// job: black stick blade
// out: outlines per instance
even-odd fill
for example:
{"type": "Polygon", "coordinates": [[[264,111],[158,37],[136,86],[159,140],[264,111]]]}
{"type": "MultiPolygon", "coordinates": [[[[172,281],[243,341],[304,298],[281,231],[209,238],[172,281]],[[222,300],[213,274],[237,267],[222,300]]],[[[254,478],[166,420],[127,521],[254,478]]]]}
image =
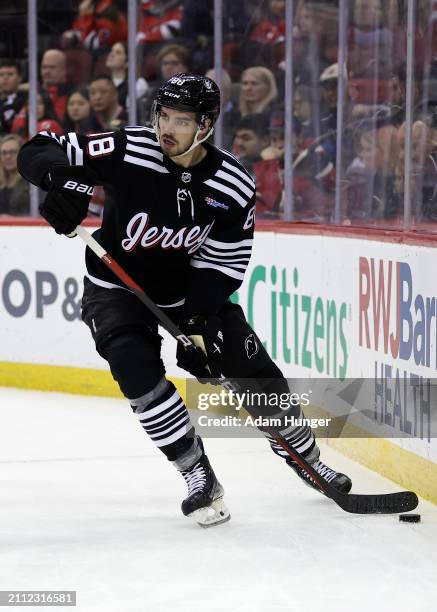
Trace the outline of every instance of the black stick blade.
{"type": "Polygon", "coordinates": [[[339,495],[335,501],[347,512],[359,514],[398,514],[416,509],[419,502],[417,495],[414,492],[406,491],[388,494],[364,495],[347,494],[349,495],[339,495]]]}

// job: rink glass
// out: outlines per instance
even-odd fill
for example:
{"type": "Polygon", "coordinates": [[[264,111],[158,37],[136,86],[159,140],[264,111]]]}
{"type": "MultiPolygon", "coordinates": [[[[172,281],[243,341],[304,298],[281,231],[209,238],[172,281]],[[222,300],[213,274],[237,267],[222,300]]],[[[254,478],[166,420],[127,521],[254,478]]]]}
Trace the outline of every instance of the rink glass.
{"type": "MultiPolygon", "coordinates": [[[[137,102],[130,108],[129,121],[150,122],[150,94],[170,69],[185,70],[184,64],[175,54],[157,60],[160,49],[172,43],[189,49],[191,70],[202,73],[222,66],[221,85],[224,104],[222,118],[216,129],[216,142],[246,158],[247,167],[257,177],[260,195],[258,218],[388,229],[399,231],[435,232],[437,217],[437,195],[433,192],[437,171],[437,76],[435,53],[437,31],[432,18],[432,4],[426,1],[390,0],[362,0],[331,2],[242,0],[234,5],[214,0],[215,13],[203,22],[203,30],[173,32],[166,40],[142,39],[142,13],[136,14],[137,2],[128,1],[126,17],[131,26],[129,33],[131,77],[128,81],[128,98],[137,102]],[[238,130],[238,112],[252,114],[252,129],[238,130]],[[268,100],[266,105],[256,103],[257,96],[268,100]],[[264,157],[257,153],[260,148],[268,149],[264,157]]],[[[110,72],[107,61],[110,48],[87,49],[67,41],[64,34],[71,26],[70,2],[56,9],[31,1],[13,8],[1,7],[2,56],[17,59],[23,67],[23,82],[28,82],[33,68],[39,78],[41,54],[46,48],[63,48],[67,54],[67,80],[70,85],[88,84],[93,75],[110,72]],[[30,55],[26,54],[26,39],[30,44],[30,55]]],[[[28,116],[31,134],[36,130],[36,108],[31,97],[28,116]]],[[[36,217],[41,194],[36,193],[28,210],[36,217]]]]}

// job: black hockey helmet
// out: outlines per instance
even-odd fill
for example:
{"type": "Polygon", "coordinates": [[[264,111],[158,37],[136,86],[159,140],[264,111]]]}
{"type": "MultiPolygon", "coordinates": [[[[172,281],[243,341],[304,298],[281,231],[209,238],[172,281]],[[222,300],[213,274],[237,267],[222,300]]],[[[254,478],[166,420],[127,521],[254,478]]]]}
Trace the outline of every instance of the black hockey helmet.
{"type": "Polygon", "coordinates": [[[209,118],[213,126],[220,113],[220,91],[216,83],[211,79],[204,76],[194,75],[187,73],[180,73],[173,76],[164,83],[158,90],[155,101],[155,107],[158,112],[163,106],[179,110],[197,113],[198,122],[203,122],[203,118],[209,118]]]}
{"type": "Polygon", "coordinates": [[[158,89],[152,109],[152,122],[156,133],[160,138],[159,119],[161,107],[167,107],[183,111],[196,113],[196,120],[198,124],[198,128],[191,144],[186,151],[175,157],[181,157],[191,152],[197,146],[209,138],[214,130],[214,125],[220,113],[220,91],[216,83],[211,78],[185,73],[179,73],[170,78],[158,89]],[[205,128],[205,119],[210,119],[211,123],[206,134],[200,137],[201,131],[205,128]]]}

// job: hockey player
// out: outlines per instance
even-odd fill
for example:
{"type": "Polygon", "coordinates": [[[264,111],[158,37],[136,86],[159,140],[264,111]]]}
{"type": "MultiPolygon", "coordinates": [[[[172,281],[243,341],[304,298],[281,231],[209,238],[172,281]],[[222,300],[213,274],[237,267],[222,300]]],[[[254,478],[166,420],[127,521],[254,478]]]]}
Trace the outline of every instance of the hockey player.
{"type": "MultiPolygon", "coordinates": [[[[59,234],[69,235],[86,216],[93,185],[106,184],[112,186],[113,202],[105,206],[101,228],[93,234],[103,246],[198,347],[194,352],[177,347],[178,365],[200,379],[224,376],[247,380],[245,389],[276,393],[289,392],[286,381],[247,322],[241,308],[228,298],[241,284],[250,256],[254,228],[255,184],[250,176],[233,156],[207,142],[220,111],[220,91],[213,79],[181,73],[170,79],[158,90],[153,110],[153,128],[127,127],[119,131],[85,136],[70,133],[60,138],[48,131],[38,134],[22,148],[17,162],[24,178],[49,192],[39,211],[59,234]]],[[[107,360],[113,375],[147,434],[183,476],[188,486],[188,496],[182,503],[182,512],[205,526],[226,521],[231,517],[223,501],[223,491],[206,456],[201,438],[195,433],[186,408],[174,385],[165,378],[165,370],[160,355],[161,340],[156,319],[131,292],[117,283],[116,278],[88,248],[81,317],[89,327],[99,354],[107,360]]],[[[310,427],[287,427],[280,431],[317,471],[320,475],[343,492],[351,490],[351,479],[324,465],[319,458],[320,452],[310,427]]],[[[306,473],[289,459],[275,440],[269,439],[273,451],[284,458],[306,483],[317,488],[306,473]]],[[[290,405],[287,415],[302,416],[301,407],[290,405]]]]}

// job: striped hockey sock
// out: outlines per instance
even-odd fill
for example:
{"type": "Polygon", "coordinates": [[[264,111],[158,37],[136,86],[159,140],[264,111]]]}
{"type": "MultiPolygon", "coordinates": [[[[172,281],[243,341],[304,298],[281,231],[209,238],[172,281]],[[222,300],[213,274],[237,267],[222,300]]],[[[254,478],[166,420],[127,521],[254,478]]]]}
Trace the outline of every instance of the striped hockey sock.
{"type": "MultiPolygon", "coordinates": [[[[319,456],[319,449],[316,443],[314,435],[311,429],[308,425],[292,425],[280,430],[281,435],[310,463],[317,460],[319,456]]],[[[283,458],[289,460],[290,458],[288,454],[273,438],[266,434],[266,436],[274,453],[283,458]]],[[[297,419],[303,418],[305,417],[301,409],[297,419]]]]}
{"type": "Polygon", "coordinates": [[[154,443],[167,457],[171,461],[176,462],[177,469],[182,469],[186,466],[178,467],[179,459],[183,457],[183,463],[192,464],[200,455],[194,432],[186,406],[174,385],[163,378],[152,391],[139,398],[129,401],[142,427],[154,443]],[[193,453],[189,452],[192,448],[193,453]]]}

